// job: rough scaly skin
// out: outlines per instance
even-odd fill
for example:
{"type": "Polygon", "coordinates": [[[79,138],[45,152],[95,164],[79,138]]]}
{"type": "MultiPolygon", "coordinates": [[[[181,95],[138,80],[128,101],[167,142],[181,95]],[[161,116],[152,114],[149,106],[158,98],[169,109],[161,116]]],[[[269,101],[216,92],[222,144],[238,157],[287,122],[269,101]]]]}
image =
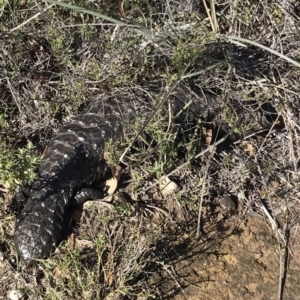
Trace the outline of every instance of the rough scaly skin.
{"type": "MultiPolygon", "coordinates": [[[[160,91],[160,86],[150,84],[146,92],[141,92],[140,88],[130,93],[122,94],[96,102],[87,110],[71,119],[69,123],[62,127],[57,134],[51,141],[44,159],[39,168],[38,179],[33,182],[30,188],[29,198],[24,208],[20,213],[17,219],[14,238],[18,254],[24,261],[29,262],[41,258],[47,258],[62,239],[62,233],[66,211],[69,206],[76,205],[75,194],[83,188],[97,184],[103,176],[105,169],[105,163],[103,159],[103,153],[106,141],[110,139],[120,139],[122,135],[122,123],[130,121],[137,116],[142,117],[148,116],[154,105],[153,101],[160,91]]],[[[195,95],[191,96],[190,90],[181,85],[172,94],[168,99],[175,116],[195,95]]],[[[206,111],[202,104],[194,102],[185,112],[186,116],[190,117],[190,113],[195,114],[197,110],[206,111]]]]}
{"type": "Polygon", "coordinates": [[[24,261],[29,262],[34,259],[44,258],[49,256],[54,247],[61,241],[64,220],[66,209],[71,205],[74,200],[73,196],[80,188],[94,184],[102,178],[105,168],[105,163],[103,159],[103,153],[105,142],[108,138],[116,139],[121,137],[122,131],[120,120],[120,115],[117,111],[110,109],[110,105],[99,102],[91,106],[88,110],[72,119],[68,124],[61,128],[57,135],[51,141],[44,159],[39,168],[38,179],[33,182],[31,189],[30,196],[24,208],[18,217],[16,225],[14,238],[17,250],[20,256],[24,261]]]}

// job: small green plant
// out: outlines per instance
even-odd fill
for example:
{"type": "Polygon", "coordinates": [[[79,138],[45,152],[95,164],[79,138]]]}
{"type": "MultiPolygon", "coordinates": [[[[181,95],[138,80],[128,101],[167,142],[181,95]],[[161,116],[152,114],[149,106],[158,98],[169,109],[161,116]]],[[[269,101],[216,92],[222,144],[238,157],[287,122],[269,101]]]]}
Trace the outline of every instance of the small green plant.
{"type": "Polygon", "coordinates": [[[105,158],[108,163],[112,165],[117,165],[123,152],[127,145],[118,140],[118,141],[111,139],[109,139],[106,144],[106,152],[107,150],[106,157],[105,158]]]}
{"type": "Polygon", "coordinates": [[[9,126],[7,119],[7,117],[8,117],[6,113],[5,112],[1,114],[0,115],[0,126],[4,128],[5,129],[7,129],[9,126]]]}
{"type": "Polygon", "coordinates": [[[156,121],[154,120],[146,127],[145,131],[148,136],[151,137],[151,142],[146,141],[142,136],[140,137],[142,141],[146,143],[151,151],[151,145],[155,145],[155,150],[152,154],[156,157],[153,165],[154,174],[155,173],[160,176],[168,169],[172,167],[177,158],[177,152],[179,147],[181,146],[180,143],[176,142],[176,138],[177,134],[176,129],[170,128],[162,124],[166,124],[166,120],[162,118],[156,121]]]}
{"type": "MultiPolygon", "coordinates": [[[[110,227],[109,222],[103,222],[103,233],[97,234],[89,239],[91,246],[87,249],[70,249],[69,244],[65,242],[59,247],[61,253],[48,260],[41,260],[40,267],[47,276],[46,281],[50,280],[52,284],[48,285],[45,291],[42,295],[44,299],[108,299],[122,299],[127,296],[129,299],[137,293],[142,297],[138,299],[150,299],[155,298],[151,291],[147,291],[139,285],[144,283],[139,281],[140,276],[145,271],[150,258],[146,255],[149,245],[146,240],[141,240],[139,227],[132,226],[127,227],[127,222],[123,220],[122,225],[110,227]],[[126,231],[124,231],[124,225],[126,225],[126,231]]],[[[28,295],[40,296],[40,290],[35,291],[27,291],[28,295]]]]}
{"type": "Polygon", "coordinates": [[[262,170],[264,175],[267,176],[271,176],[274,172],[276,168],[274,164],[275,163],[270,162],[272,161],[269,161],[265,162],[262,170]]]}
{"type": "Polygon", "coordinates": [[[282,24],[284,21],[284,15],[283,15],[281,10],[280,8],[275,6],[273,10],[272,16],[273,14],[274,19],[277,24],[278,25],[282,24]]]}
{"type": "Polygon", "coordinates": [[[30,142],[28,142],[27,147],[11,151],[5,144],[1,143],[0,146],[0,183],[5,187],[14,189],[17,185],[23,182],[30,182],[34,179],[36,175],[35,170],[37,166],[41,161],[41,157],[37,157],[35,154],[35,150],[33,144],[30,142]]]}
{"type": "Polygon", "coordinates": [[[119,214],[121,218],[128,217],[132,214],[132,210],[130,204],[128,203],[120,202],[122,203],[117,203],[114,207],[115,211],[119,214]]]}
{"type": "Polygon", "coordinates": [[[232,161],[232,156],[229,154],[225,154],[223,160],[224,165],[227,167],[229,167],[231,165],[232,161]]]}

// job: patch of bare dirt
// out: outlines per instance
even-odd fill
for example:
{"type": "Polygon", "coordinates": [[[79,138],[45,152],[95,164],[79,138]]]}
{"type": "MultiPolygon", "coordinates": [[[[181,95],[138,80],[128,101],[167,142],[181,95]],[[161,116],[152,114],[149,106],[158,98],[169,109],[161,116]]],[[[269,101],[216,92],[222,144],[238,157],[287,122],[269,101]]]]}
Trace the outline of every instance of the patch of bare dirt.
{"type": "MultiPolygon", "coordinates": [[[[272,299],[277,299],[280,271],[280,247],[269,226],[262,217],[251,217],[246,220],[238,220],[225,222],[219,219],[211,231],[203,235],[200,241],[195,241],[192,253],[184,258],[178,257],[178,261],[174,262],[171,267],[175,276],[166,280],[166,274],[155,274],[152,279],[158,286],[163,299],[187,300],[212,299],[251,299],[255,300],[272,299]]],[[[299,246],[295,245],[288,266],[283,299],[297,299],[300,291],[299,256],[299,246]]]]}

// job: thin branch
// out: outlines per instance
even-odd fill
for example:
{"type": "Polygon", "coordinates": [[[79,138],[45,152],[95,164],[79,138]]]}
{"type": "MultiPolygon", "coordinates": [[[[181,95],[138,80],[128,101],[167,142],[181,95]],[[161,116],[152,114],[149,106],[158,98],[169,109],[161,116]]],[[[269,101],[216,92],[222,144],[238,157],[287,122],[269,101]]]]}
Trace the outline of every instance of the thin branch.
{"type": "Polygon", "coordinates": [[[215,28],[214,23],[211,16],[210,11],[205,0],[202,0],[203,3],[206,11],[206,13],[209,19],[213,32],[216,32],[215,28]]]}
{"type": "MultiPolygon", "coordinates": [[[[201,219],[201,215],[202,209],[203,199],[205,187],[207,177],[209,166],[209,164],[211,160],[212,154],[211,155],[208,161],[206,166],[204,175],[201,190],[201,196],[199,202],[198,218],[197,225],[197,229],[196,238],[198,238],[200,234],[201,219]]],[[[213,151],[212,152],[213,154],[213,151]]]]}
{"type": "MultiPolygon", "coordinates": [[[[238,37],[233,36],[219,35],[219,37],[227,40],[231,42],[236,41],[238,41],[256,46],[273,54],[285,60],[298,67],[300,67],[300,63],[299,63],[285,55],[280,53],[277,51],[263,45],[254,41],[238,37]]],[[[240,46],[244,46],[246,45],[242,45],[240,46]]]]}
{"type": "Polygon", "coordinates": [[[12,32],[20,28],[28,23],[39,16],[40,15],[54,6],[56,4],[52,4],[48,6],[41,11],[37,13],[28,19],[26,20],[22,23],[10,30],[10,32],[12,32]]]}
{"type": "Polygon", "coordinates": [[[283,300],[283,294],[286,281],[288,267],[289,255],[289,248],[290,232],[288,226],[288,217],[287,215],[285,227],[286,227],[286,241],[283,254],[280,252],[283,252],[279,248],[280,264],[279,282],[278,291],[278,300],[283,300]]]}

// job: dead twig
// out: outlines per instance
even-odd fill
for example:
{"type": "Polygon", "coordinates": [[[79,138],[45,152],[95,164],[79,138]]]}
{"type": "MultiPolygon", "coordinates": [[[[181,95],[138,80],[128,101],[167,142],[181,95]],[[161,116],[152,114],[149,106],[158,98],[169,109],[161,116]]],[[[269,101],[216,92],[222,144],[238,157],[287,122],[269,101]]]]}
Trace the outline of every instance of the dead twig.
{"type": "Polygon", "coordinates": [[[285,246],[283,250],[279,249],[279,253],[280,259],[279,257],[280,263],[279,280],[278,293],[278,300],[280,300],[284,299],[283,296],[284,289],[287,275],[288,264],[289,256],[289,239],[290,235],[289,234],[288,221],[288,217],[287,215],[285,227],[286,228],[286,232],[285,237],[286,235],[286,241],[285,246]]]}
{"type": "Polygon", "coordinates": [[[55,4],[52,4],[48,6],[41,11],[37,13],[17,26],[11,29],[10,32],[12,32],[22,27],[33,20],[34,19],[41,15],[43,13],[52,8],[55,4]]]}

